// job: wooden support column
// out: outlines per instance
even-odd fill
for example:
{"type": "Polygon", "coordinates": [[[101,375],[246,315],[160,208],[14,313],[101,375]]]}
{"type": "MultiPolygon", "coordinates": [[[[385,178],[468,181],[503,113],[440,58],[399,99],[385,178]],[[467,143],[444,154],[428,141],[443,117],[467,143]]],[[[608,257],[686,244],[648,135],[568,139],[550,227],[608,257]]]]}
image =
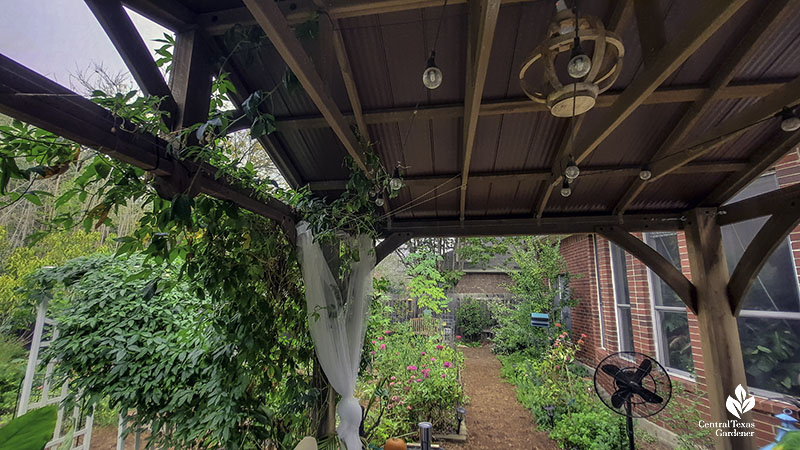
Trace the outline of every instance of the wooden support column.
{"type": "Polygon", "coordinates": [[[174,128],[179,130],[208,120],[212,81],[212,61],[199,31],[192,30],[177,33],[173,59],[173,66],[170,87],[178,107],[174,128]]]}
{"type": "MultiPolygon", "coordinates": [[[[697,318],[700,331],[702,353],[704,360],[707,395],[710,408],[710,422],[724,422],[733,418],[726,409],[726,397],[733,394],[739,384],[746,389],[747,385],[736,316],[730,306],[728,291],[729,272],[723,251],[721,230],[716,221],[717,212],[715,208],[698,208],[690,212],[686,230],[686,235],[692,279],[697,291],[697,318]]],[[[715,449],[724,450],[751,450],[755,448],[755,439],[738,436],[727,437],[714,435],[715,449]]],[[[753,422],[753,412],[742,414],[741,422],[753,422]]]]}

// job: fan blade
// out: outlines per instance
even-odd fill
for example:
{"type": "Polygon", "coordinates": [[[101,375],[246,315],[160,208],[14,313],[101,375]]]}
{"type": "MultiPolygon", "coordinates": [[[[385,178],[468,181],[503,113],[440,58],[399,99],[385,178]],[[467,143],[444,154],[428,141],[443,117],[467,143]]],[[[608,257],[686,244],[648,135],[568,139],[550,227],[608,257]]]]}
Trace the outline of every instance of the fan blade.
{"type": "Polygon", "coordinates": [[[606,364],[601,367],[602,371],[615,378],[620,371],[620,369],[616,366],[610,364],[606,364]]]}
{"type": "Polygon", "coordinates": [[[640,383],[650,372],[652,367],[652,363],[649,358],[645,358],[642,362],[636,371],[633,377],[633,381],[636,383],[640,383]]]}
{"type": "Polygon", "coordinates": [[[630,389],[623,388],[617,391],[612,395],[611,400],[612,406],[615,408],[620,408],[630,397],[632,393],[630,389]]]}
{"type": "Polygon", "coordinates": [[[634,393],[640,396],[644,400],[649,403],[654,403],[659,404],[663,402],[663,398],[657,394],[653,392],[643,388],[637,386],[633,388],[634,393]]]}

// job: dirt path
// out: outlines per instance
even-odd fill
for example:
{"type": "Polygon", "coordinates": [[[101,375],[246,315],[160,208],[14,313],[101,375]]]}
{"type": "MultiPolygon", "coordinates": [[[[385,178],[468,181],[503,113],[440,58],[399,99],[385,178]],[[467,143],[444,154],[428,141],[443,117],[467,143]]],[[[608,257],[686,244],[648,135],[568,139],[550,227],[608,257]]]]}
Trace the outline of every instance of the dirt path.
{"type": "Polygon", "coordinates": [[[501,379],[500,372],[501,364],[491,352],[488,346],[478,348],[462,348],[467,362],[463,375],[465,390],[470,399],[467,411],[468,441],[462,445],[449,443],[443,446],[448,450],[494,450],[498,449],[519,450],[558,450],[557,445],[547,437],[547,433],[536,431],[532,415],[517,400],[515,387],[501,379]]]}

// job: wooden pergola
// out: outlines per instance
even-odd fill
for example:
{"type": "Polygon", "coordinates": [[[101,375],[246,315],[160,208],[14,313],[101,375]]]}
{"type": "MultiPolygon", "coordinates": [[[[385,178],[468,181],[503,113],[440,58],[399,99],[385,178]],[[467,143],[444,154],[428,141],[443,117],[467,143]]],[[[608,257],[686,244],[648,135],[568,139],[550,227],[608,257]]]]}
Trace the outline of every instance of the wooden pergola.
{"type": "MultiPolygon", "coordinates": [[[[770,254],[800,221],[800,185],[732,204],[724,203],[800,143],[800,132],[782,132],[777,112],[800,103],[800,0],[746,0],[660,1],[606,0],[580,1],[581,11],[597,17],[625,43],[624,67],[612,88],[598,97],[596,107],[574,119],[575,138],[570,120],[552,116],[546,106],[526,98],[520,88],[519,69],[528,54],[544,39],[554,12],[553,1],[530,0],[86,0],[145,94],[165,97],[172,130],[206,121],[213,75],[224,70],[238,90],[231,100],[238,108],[253,91],[275,87],[288,67],[300,83],[302,90],[277,89],[270,111],[277,118],[277,131],[258,140],[292,187],[307,185],[322,196],[337,196],[349,176],[342,159],[349,154],[363,168],[363,151],[356,134],[369,140],[389,172],[401,166],[405,184],[399,196],[375,211],[388,217],[377,250],[379,260],[412,237],[588,233],[602,234],[645,263],[679,294],[699,320],[712,422],[726,422],[725,398],[746,382],[736,319],[745,295],[770,254]],[[164,79],[123,5],[176,32],[173,69],[169,82],[164,79]],[[691,281],[632,233],[659,230],[685,230],[690,253],[691,281]],[[770,216],[730,276],[722,248],[720,226],[763,216],[770,216]],[[270,42],[253,51],[242,52],[223,37],[233,27],[260,27],[270,42]],[[433,44],[445,81],[437,90],[425,90],[420,79],[433,44]],[[572,196],[558,195],[569,158],[580,166],[581,175],[572,183],[572,196]],[[311,20],[319,21],[320,36],[301,43],[291,27],[311,20]],[[638,175],[646,167],[653,176],[645,182],[638,175]]],[[[155,136],[115,129],[119,124],[109,111],[7,58],[0,55],[0,111],[147,170],[178,188],[200,171],[197,185],[202,193],[230,201],[282,224],[291,237],[296,213],[277,200],[263,201],[215,176],[214,166],[170,159],[165,141],[155,136]]],[[[754,443],[742,438],[717,436],[717,449],[754,448],[754,443]]]]}

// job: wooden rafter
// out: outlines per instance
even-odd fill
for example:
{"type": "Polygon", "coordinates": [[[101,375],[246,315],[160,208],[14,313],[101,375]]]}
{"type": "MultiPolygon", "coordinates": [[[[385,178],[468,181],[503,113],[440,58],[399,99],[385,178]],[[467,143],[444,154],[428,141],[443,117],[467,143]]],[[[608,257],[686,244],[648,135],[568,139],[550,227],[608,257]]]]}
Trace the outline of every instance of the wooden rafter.
{"type": "MultiPolygon", "coordinates": [[[[768,31],[777,26],[779,21],[786,20],[787,15],[783,13],[790,0],[780,0],[769,3],[744,36],[739,42],[733,51],[728,53],[716,70],[708,88],[702,96],[690,106],[679,122],[662,143],[647,165],[649,167],[672,151],[677,143],[684,139],[697,124],[700,119],[711,106],[720,99],[720,95],[733,78],[741,64],[749,59],[753,52],[763,40],[768,31]]],[[[614,214],[622,214],[645,188],[646,182],[637,177],[630,185],[614,208],[614,214]]]]}
{"type": "Polygon", "coordinates": [[[69,139],[77,143],[94,149],[111,157],[148,171],[160,177],[170,178],[183,171],[193,175],[200,172],[195,184],[201,192],[213,197],[230,201],[257,214],[273,219],[280,223],[290,238],[294,236],[294,212],[285,204],[272,198],[260,199],[256,193],[239,188],[219,176],[218,169],[210,165],[172,159],[166,151],[167,143],[158,137],[135,129],[128,123],[116,119],[108,110],[6,57],[0,54],[0,112],[69,139]]]}
{"type": "MultiPolygon", "coordinates": [[[[535,202],[534,210],[536,218],[541,218],[553,191],[562,181],[562,172],[571,156],[570,151],[575,145],[574,140],[582,126],[586,116],[585,114],[569,119],[575,122],[568,124],[562,135],[560,144],[553,159],[551,170],[551,179],[541,184],[535,202]]],[[[615,6],[608,23],[608,30],[617,33],[624,31],[633,15],[633,0],[619,0],[615,6]]],[[[607,100],[609,107],[616,98],[612,99],[610,94],[599,97],[596,107],[602,102],[607,100]]]]}
{"type": "Polygon", "coordinates": [[[719,207],[719,214],[717,218],[717,224],[722,226],[756,218],[765,216],[774,215],[780,212],[788,206],[794,208],[796,204],[800,204],[800,183],[745,199],[734,203],[719,207]]]}
{"type": "Polygon", "coordinates": [[[197,15],[184,5],[176,0],[160,0],[157,2],[150,0],[123,0],[125,6],[159,24],[166,28],[176,32],[184,31],[195,28],[198,19],[197,15]]]}
{"type": "MultiPolygon", "coordinates": [[[[404,107],[367,111],[363,112],[364,120],[367,125],[373,124],[403,122],[410,121],[415,111],[417,120],[425,120],[445,118],[458,118],[464,116],[464,105],[459,103],[431,105],[414,108],[404,107]]],[[[509,114],[519,114],[548,111],[545,105],[533,102],[528,97],[485,101],[481,104],[479,116],[487,116],[509,114]]],[[[768,95],[784,84],[787,80],[764,82],[740,82],[731,84],[722,90],[719,99],[731,99],[761,97],[768,95]]],[[[693,102],[701,98],[707,87],[672,87],[659,89],[652,93],[642,104],[648,105],[693,102]]],[[[311,128],[323,128],[329,126],[324,117],[279,117],[275,118],[278,130],[291,130],[311,128]]],[[[595,108],[609,108],[620,97],[620,92],[609,91],[598,97],[595,108]]],[[[352,113],[346,113],[345,118],[352,124],[356,123],[352,113]]]]}
{"type": "Polygon", "coordinates": [[[353,116],[361,136],[367,143],[371,141],[364,117],[359,94],[341,31],[338,25],[338,20],[331,18],[333,28],[332,33],[333,46],[352,110],[353,116]]]}
{"type": "Polygon", "coordinates": [[[740,136],[748,130],[752,125],[761,120],[769,118],[781,110],[785,105],[793,105],[800,101],[800,76],[782,86],[769,95],[710,130],[689,144],[685,150],[663,157],[652,164],[653,179],[660,178],[678,167],[706,154],[715,148],[740,136]]]}
{"type": "MultiPolygon", "coordinates": [[[[416,238],[428,237],[495,236],[548,234],[595,233],[598,226],[619,226],[619,217],[606,215],[604,216],[575,216],[545,217],[538,219],[527,217],[499,218],[471,218],[462,222],[458,217],[434,219],[397,219],[387,226],[386,233],[407,232],[416,238]]],[[[683,212],[673,213],[637,214],[626,216],[624,228],[629,232],[650,231],[676,231],[682,229],[684,225],[683,212]]]]}
{"type": "Polygon", "coordinates": [[[579,163],[586,159],[594,150],[642,104],[647,97],[651,94],[707,40],[742,6],[746,3],[746,0],[710,0],[703,2],[703,7],[699,8],[692,20],[679,35],[665,45],[654,59],[649,67],[645,67],[633,80],[614,104],[595,127],[599,131],[580,140],[576,146],[576,162],[579,163]]]}
{"type": "Polygon", "coordinates": [[[200,32],[196,30],[182,31],[176,35],[173,56],[172,75],[170,81],[170,87],[177,105],[177,113],[172,125],[176,129],[186,128],[199,123],[204,123],[208,120],[213,72],[207,46],[200,32]]]}
{"type": "Polygon", "coordinates": [[[689,308],[696,314],[697,310],[697,293],[693,284],[671,263],[654,249],[622,228],[615,226],[597,227],[597,232],[621,247],[648,267],[670,286],[689,308]]]}
{"type": "MultiPolygon", "coordinates": [[[[145,95],[163,97],[161,108],[174,116],[177,110],[177,106],[167,82],[162,75],[144,41],[119,0],[84,0],[110,39],[128,68],[135,81],[145,95]]],[[[165,118],[165,121],[169,127],[172,118],[165,118]]]]}
{"type": "Polygon", "coordinates": [[[460,194],[460,218],[464,220],[466,207],[466,197],[471,159],[474,147],[481,102],[496,25],[500,7],[500,0],[471,0],[470,5],[468,42],[466,91],[464,109],[464,127],[463,132],[464,152],[460,194]]]}
{"type": "MultiPolygon", "coordinates": [[[[470,180],[477,183],[496,182],[526,182],[547,181],[551,180],[551,172],[546,169],[532,170],[506,171],[483,173],[474,173],[470,175],[470,180]]],[[[687,174],[728,173],[746,169],[747,162],[725,161],[716,161],[712,162],[694,162],[679,169],[676,173],[687,174]]],[[[616,165],[612,166],[588,166],[581,169],[581,177],[630,177],[639,173],[639,166],[631,165],[616,165]]],[[[409,185],[438,185],[441,189],[447,185],[440,185],[450,179],[453,186],[458,182],[458,173],[445,173],[447,174],[405,176],[403,182],[409,185]]],[[[344,190],[348,180],[330,180],[326,181],[317,181],[308,183],[312,191],[327,191],[344,190]]]]}
{"type": "Polygon", "coordinates": [[[347,121],[326,89],[324,84],[312,62],[295,36],[286,19],[276,4],[271,1],[245,0],[243,1],[278,52],[297,78],[305,91],[317,107],[349,154],[363,171],[367,172],[361,146],[351,130],[347,121]]]}
{"type": "Polygon", "coordinates": [[[800,202],[794,201],[786,204],[781,211],[771,216],[752,240],[743,254],[732,274],[728,286],[728,291],[733,312],[737,315],[742,307],[747,293],[767,260],[788,235],[800,222],[800,202]]]}
{"type": "Polygon", "coordinates": [[[376,246],[375,253],[376,251],[376,264],[380,262],[397,249],[408,241],[412,237],[410,233],[392,233],[376,246]]]}

